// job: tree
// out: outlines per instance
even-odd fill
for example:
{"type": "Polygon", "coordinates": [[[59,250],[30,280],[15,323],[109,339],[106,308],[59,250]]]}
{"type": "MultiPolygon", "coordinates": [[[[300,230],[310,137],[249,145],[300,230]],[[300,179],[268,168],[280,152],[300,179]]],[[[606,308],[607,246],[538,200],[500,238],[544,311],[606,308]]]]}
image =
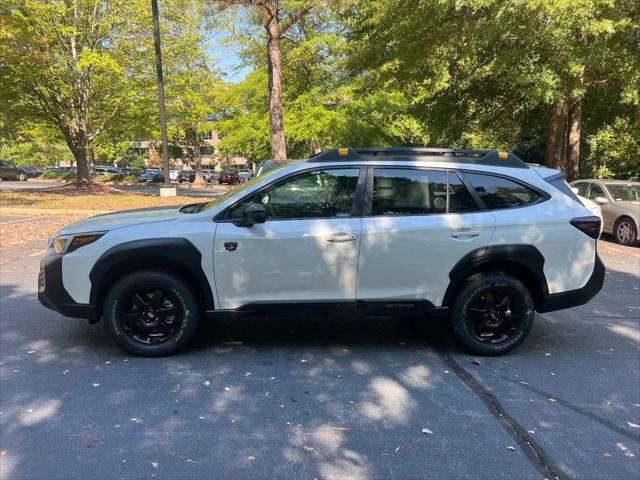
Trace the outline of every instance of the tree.
{"type": "MultiPolygon", "coordinates": [[[[364,93],[359,80],[350,78],[344,68],[346,41],[344,25],[339,21],[340,9],[325,9],[315,8],[288,30],[281,43],[283,62],[282,76],[283,86],[284,122],[287,141],[287,157],[304,158],[321,150],[335,146],[360,145],[425,144],[425,133],[420,124],[406,112],[411,103],[401,92],[381,87],[364,93]]],[[[260,66],[263,52],[258,40],[246,35],[243,39],[243,56],[248,63],[257,66],[241,83],[221,85],[216,94],[217,119],[216,126],[221,135],[220,148],[225,151],[242,153],[258,160],[269,158],[268,102],[265,88],[268,83],[267,73],[260,66]]]]}
{"type": "Polygon", "coordinates": [[[241,82],[237,84],[221,84],[213,91],[216,108],[213,125],[220,135],[219,149],[225,153],[238,153],[253,159],[264,159],[270,157],[270,148],[269,119],[266,96],[267,74],[261,70],[254,70],[241,82]]]}
{"type": "Polygon", "coordinates": [[[409,111],[423,126],[432,142],[457,146],[501,148],[526,151],[535,157],[544,156],[547,164],[565,170],[570,179],[578,175],[580,152],[586,146],[584,133],[596,131],[603,111],[623,113],[638,103],[629,92],[638,91],[639,65],[637,51],[639,30],[637,3],[629,0],[511,0],[422,2],[417,0],[390,0],[383,2],[358,2],[347,18],[351,39],[348,63],[354,77],[364,79],[366,92],[382,87],[397,89],[411,99],[409,111]],[[604,88],[611,103],[595,112],[592,107],[597,101],[591,93],[604,88]]]}
{"type": "Polygon", "coordinates": [[[127,74],[136,55],[126,55],[134,48],[144,23],[140,12],[146,12],[146,3],[141,0],[117,0],[106,2],[99,0],[55,0],[44,2],[33,0],[6,0],[0,7],[0,29],[6,33],[0,37],[0,94],[10,107],[15,122],[24,119],[47,123],[59,131],[73,155],[78,169],[78,180],[89,180],[89,159],[96,138],[118,120],[119,114],[135,105],[135,90],[132,77],[127,74]]]}
{"type": "Polygon", "coordinates": [[[47,125],[24,122],[11,125],[18,129],[12,132],[4,131],[0,143],[0,158],[11,161],[20,166],[31,166],[43,169],[49,167],[57,166],[62,162],[72,162],[73,158],[59,132],[47,125]]]}
{"type": "Polygon", "coordinates": [[[162,31],[163,44],[167,47],[163,50],[165,77],[166,97],[170,138],[173,144],[181,149],[193,164],[196,174],[195,183],[204,183],[201,152],[203,135],[209,132],[212,127],[211,116],[216,106],[213,94],[219,81],[211,65],[212,61],[206,50],[205,21],[204,11],[198,3],[190,0],[173,1],[165,13],[171,17],[172,27],[162,31]]]}
{"type": "Polygon", "coordinates": [[[273,159],[287,159],[282,100],[282,63],[281,42],[283,37],[289,29],[306,16],[316,6],[317,0],[216,0],[223,9],[235,5],[249,8],[252,19],[263,27],[266,36],[268,91],[269,126],[271,145],[271,155],[273,159]]]}

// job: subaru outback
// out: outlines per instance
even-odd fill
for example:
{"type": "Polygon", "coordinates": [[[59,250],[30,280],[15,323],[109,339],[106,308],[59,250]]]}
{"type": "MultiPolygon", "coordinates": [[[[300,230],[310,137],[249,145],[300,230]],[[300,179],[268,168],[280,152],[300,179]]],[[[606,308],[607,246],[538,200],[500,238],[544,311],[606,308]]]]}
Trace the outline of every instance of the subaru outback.
{"type": "Polygon", "coordinates": [[[602,287],[605,272],[596,250],[601,221],[581,204],[558,170],[528,166],[512,153],[480,150],[394,148],[378,149],[342,148],[325,151],[310,158],[274,168],[209,202],[176,207],[133,210],[93,217],[64,227],[49,240],[49,254],[41,260],[38,297],[43,305],[69,317],[88,318],[92,323],[102,319],[109,334],[127,351],[146,356],[162,356],[188,344],[196,334],[199,322],[206,318],[285,311],[356,312],[427,316],[444,313],[455,337],[473,354],[503,355],[521,344],[530,332],[536,312],[548,312],[587,303],[602,287]]]}

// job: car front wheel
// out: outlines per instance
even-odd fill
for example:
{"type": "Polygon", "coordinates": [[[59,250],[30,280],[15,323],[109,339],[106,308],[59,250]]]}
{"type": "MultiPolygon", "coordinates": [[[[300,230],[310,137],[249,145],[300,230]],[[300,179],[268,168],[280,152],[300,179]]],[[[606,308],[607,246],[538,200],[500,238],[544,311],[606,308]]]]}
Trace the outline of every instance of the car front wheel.
{"type": "Polygon", "coordinates": [[[614,229],[614,233],[616,241],[620,244],[625,245],[632,245],[635,241],[637,237],[637,228],[633,220],[627,217],[623,217],[616,222],[614,229]]]}
{"type": "Polygon", "coordinates": [[[105,327],[109,333],[120,346],[129,352],[138,355],[152,357],[166,355],[188,344],[196,333],[200,311],[198,301],[191,288],[180,278],[162,271],[152,270],[143,270],[126,275],[117,281],[107,295],[104,305],[104,319],[105,327]]]}
{"type": "Polygon", "coordinates": [[[453,334],[471,353],[482,355],[501,355],[514,349],[526,339],[532,327],[535,314],[533,299],[527,288],[518,280],[508,275],[500,273],[479,274],[469,279],[458,294],[450,312],[450,326],[453,334]]]}
{"type": "Polygon", "coordinates": [[[26,181],[27,179],[27,177],[25,173],[19,173],[18,178],[19,181],[26,181]]]}

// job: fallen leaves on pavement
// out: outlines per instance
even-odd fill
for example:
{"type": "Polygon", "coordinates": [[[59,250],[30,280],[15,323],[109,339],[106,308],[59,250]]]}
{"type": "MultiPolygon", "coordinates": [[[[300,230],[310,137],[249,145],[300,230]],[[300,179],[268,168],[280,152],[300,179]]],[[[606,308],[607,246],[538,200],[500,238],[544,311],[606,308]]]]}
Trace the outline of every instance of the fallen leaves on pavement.
{"type": "Polygon", "coordinates": [[[44,216],[23,222],[0,225],[0,238],[2,248],[20,246],[30,242],[41,242],[45,248],[44,244],[52,234],[64,226],[77,221],[83,218],[83,216],[71,215],[62,215],[60,216],[44,216]]]}

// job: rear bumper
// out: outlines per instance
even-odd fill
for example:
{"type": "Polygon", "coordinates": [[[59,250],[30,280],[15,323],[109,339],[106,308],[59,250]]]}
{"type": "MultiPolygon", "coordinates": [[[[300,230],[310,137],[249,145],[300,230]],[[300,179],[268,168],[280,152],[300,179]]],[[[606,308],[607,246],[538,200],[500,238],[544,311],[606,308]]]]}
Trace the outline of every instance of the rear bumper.
{"type": "Polygon", "coordinates": [[[605,267],[603,263],[596,252],[594,268],[591,276],[585,285],[579,289],[547,295],[543,297],[542,308],[538,310],[541,313],[559,310],[583,305],[593,298],[601,289],[603,285],[605,274],[605,267]]]}
{"type": "Polygon", "coordinates": [[[64,287],[62,277],[62,255],[50,254],[45,257],[41,260],[38,281],[38,299],[42,305],[65,316],[76,318],[84,318],[92,320],[96,320],[96,309],[94,305],[76,303],[70,296],[64,287]]]}

